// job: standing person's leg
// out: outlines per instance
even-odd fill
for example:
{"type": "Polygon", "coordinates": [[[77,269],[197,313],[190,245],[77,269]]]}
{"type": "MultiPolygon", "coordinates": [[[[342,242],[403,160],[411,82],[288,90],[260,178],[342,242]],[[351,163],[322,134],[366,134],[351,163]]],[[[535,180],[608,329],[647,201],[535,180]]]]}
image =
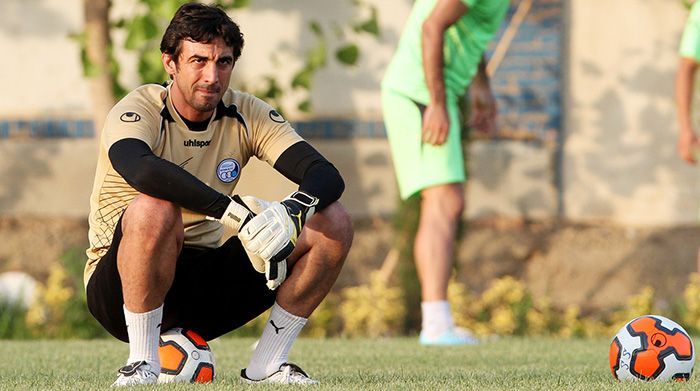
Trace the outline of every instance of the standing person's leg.
{"type": "Polygon", "coordinates": [[[289,350],[308,318],[326,296],[335,282],[350,248],[353,236],[352,221],[343,207],[337,201],[314,215],[306,224],[293,252],[288,259],[290,270],[288,277],[278,289],[276,300],[265,328],[248,365],[241,373],[243,379],[250,382],[260,381],[279,383],[294,383],[311,384],[315,383],[297,365],[287,363],[289,350]]]}
{"type": "Polygon", "coordinates": [[[421,285],[421,295],[424,302],[447,300],[447,290],[448,282],[452,272],[455,239],[458,223],[464,209],[463,183],[456,183],[436,186],[425,189],[421,192],[421,206],[420,219],[414,245],[414,255],[416,263],[416,267],[421,285]]]}
{"type": "Polygon", "coordinates": [[[448,113],[450,117],[450,128],[447,142],[441,146],[422,143],[422,112],[424,106],[395,91],[382,89],[382,100],[384,118],[401,197],[407,199],[417,192],[421,193],[421,215],[414,248],[417,270],[421,284],[422,300],[421,307],[423,327],[420,340],[421,344],[462,344],[475,342],[474,338],[462,330],[454,327],[450,307],[446,299],[447,285],[452,269],[456,228],[464,208],[463,186],[466,176],[462,152],[460,120],[456,100],[448,96],[448,113]]]}
{"type": "Polygon", "coordinates": [[[426,345],[446,345],[469,344],[477,342],[467,332],[455,327],[447,295],[448,283],[452,272],[457,228],[464,209],[464,199],[463,182],[430,187],[422,191],[420,221],[414,244],[414,254],[417,271],[421,285],[421,298],[422,326],[420,342],[426,345]]]}

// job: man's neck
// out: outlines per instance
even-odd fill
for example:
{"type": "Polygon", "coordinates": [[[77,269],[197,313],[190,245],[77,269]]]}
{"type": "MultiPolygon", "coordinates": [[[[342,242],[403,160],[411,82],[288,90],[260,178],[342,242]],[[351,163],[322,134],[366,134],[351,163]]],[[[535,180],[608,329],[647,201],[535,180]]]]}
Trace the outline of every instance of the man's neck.
{"type": "Polygon", "coordinates": [[[180,115],[189,130],[194,131],[203,131],[207,129],[208,127],[209,121],[211,117],[201,121],[191,121],[185,118],[184,116],[180,115]]]}

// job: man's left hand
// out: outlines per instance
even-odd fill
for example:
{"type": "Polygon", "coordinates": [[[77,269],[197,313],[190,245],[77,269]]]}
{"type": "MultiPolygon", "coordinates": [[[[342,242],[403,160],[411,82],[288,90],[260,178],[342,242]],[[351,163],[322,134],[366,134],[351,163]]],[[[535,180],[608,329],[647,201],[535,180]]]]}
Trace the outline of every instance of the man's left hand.
{"type": "Polygon", "coordinates": [[[469,90],[470,98],[470,113],[469,126],[478,131],[487,135],[493,134],[496,129],[496,117],[497,111],[496,100],[490,87],[490,84],[487,78],[474,77],[469,90]]]}
{"type": "Polygon", "coordinates": [[[265,271],[270,289],[275,289],[286,279],[286,259],[292,252],[306,220],[312,216],[319,200],[302,192],[295,192],[280,202],[273,202],[264,210],[249,221],[239,233],[239,237],[247,252],[262,259],[265,263],[265,271]]]}

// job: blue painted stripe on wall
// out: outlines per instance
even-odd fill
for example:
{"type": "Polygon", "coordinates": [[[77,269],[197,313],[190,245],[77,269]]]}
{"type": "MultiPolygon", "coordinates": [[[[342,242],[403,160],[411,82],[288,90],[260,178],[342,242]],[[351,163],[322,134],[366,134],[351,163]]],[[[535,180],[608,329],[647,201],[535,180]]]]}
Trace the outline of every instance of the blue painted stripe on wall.
{"type": "Polygon", "coordinates": [[[37,119],[31,120],[21,119],[19,120],[0,120],[0,139],[15,138],[79,138],[92,137],[94,134],[92,121],[83,119],[37,119]]]}
{"type": "MultiPolygon", "coordinates": [[[[0,120],[0,139],[17,138],[91,138],[95,134],[92,121],[83,119],[57,119],[23,120],[0,120]]],[[[336,119],[315,120],[291,122],[301,137],[308,138],[344,139],[349,138],[385,138],[386,134],[383,123],[379,121],[367,121],[336,119]]]]}

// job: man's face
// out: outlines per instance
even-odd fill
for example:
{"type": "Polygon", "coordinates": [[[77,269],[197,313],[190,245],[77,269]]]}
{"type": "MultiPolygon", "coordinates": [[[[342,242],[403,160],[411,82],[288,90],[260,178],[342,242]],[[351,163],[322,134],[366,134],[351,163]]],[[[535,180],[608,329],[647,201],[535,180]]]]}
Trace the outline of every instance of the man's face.
{"type": "Polygon", "coordinates": [[[226,45],[222,38],[217,38],[209,43],[201,43],[183,40],[181,44],[181,50],[177,64],[172,56],[167,54],[162,55],[163,63],[167,72],[173,77],[172,98],[175,106],[179,113],[187,119],[193,121],[205,120],[210,117],[228,86],[233,68],[234,61],[232,48],[226,45]]]}

